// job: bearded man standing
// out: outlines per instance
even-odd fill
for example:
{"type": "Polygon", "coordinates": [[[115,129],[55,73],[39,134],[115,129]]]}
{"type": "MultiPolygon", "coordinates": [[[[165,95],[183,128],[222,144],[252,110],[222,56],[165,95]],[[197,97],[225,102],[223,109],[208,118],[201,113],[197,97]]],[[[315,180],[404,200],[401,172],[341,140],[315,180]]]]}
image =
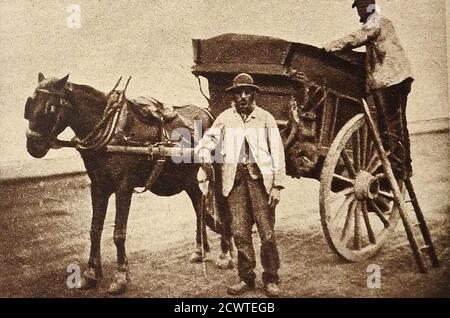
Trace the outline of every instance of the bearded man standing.
{"type": "Polygon", "coordinates": [[[257,106],[255,99],[260,88],[254,84],[253,78],[244,72],[234,78],[233,85],[226,90],[233,94],[233,102],[230,108],[221,113],[195,148],[197,155],[205,162],[212,162],[211,152],[216,149],[215,157],[222,161],[222,191],[228,202],[232,220],[231,225],[233,237],[238,253],[238,274],[240,282],[227,288],[227,292],[232,295],[240,295],[255,288],[255,269],[256,263],[252,235],[252,227],[256,223],[261,242],[261,262],[264,270],[262,278],[266,295],[270,297],[276,297],[280,295],[278,271],[280,264],[274,229],[275,221],[275,208],[280,200],[280,192],[283,188],[283,180],[285,176],[285,161],[283,143],[274,117],[268,112],[257,106]]]}

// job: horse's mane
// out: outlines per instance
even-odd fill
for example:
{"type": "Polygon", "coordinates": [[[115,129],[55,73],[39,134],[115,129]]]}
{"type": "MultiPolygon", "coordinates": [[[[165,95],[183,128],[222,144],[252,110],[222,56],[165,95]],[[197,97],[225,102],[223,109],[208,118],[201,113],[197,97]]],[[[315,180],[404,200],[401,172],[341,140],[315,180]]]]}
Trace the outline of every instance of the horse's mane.
{"type": "Polygon", "coordinates": [[[82,100],[86,102],[79,103],[80,107],[86,107],[98,115],[102,114],[103,111],[106,106],[106,97],[107,97],[105,93],[101,92],[90,86],[79,84],[72,83],[68,83],[68,85],[71,89],[70,90],[72,93],[73,97],[77,96],[82,100]]]}
{"type": "Polygon", "coordinates": [[[101,99],[105,99],[106,95],[105,93],[101,92],[90,86],[81,84],[70,83],[70,86],[75,89],[83,92],[90,95],[96,99],[103,100],[101,99]]]}

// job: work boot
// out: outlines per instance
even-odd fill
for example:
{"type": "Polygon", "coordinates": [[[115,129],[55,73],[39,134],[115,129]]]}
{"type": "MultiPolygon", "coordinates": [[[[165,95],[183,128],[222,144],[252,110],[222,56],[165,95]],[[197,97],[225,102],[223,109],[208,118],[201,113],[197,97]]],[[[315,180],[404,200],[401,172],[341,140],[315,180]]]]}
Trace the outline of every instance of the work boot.
{"type": "Polygon", "coordinates": [[[247,284],[246,282],[242,281],[240,281],[240,282],[227,288],[227,293],[230,295],[241,295],[247,292],[255,289],[255,287],[254,283],[247,284]]]}
{"type": "Polygon", "coordinates": [[[269,283],[265,285],[265,293],[267,297],[276,298],[280,296],[280,290],[276,283],[269,283]]]}

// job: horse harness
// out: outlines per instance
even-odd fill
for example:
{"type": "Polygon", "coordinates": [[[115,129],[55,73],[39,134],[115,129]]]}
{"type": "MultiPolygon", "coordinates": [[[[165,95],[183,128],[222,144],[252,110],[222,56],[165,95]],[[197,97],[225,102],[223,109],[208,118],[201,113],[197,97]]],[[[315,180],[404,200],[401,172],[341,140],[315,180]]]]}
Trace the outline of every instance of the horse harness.
{"type": "MultiPolygon", "coordinates": [[[[28,128],[26,132],[26,137],[29,139],[33,139],[39,141],[45,141],[49,144],[52,149],[59,149],[67,145],[66,143],[60,144],[57,138],[57,132],[58,124],[63,117],[64,112],[58,112],[56,116],[56,122],[52,129],[47,137],[46,137],[40,133],[28,128]]],[[[36,91],[47,95],[54,96],[59,98],[59,105],[50,104],[46,105],[45,114],[53,114],[57,112],[58,108],[67,109],[73,110],[72,103],[67,96],[67,94],[61,91],[50,91],[46,89],[38,88],[36,91]]],[[[31,114],[31,109],[35,96],[31,97],[28,97],[25,108],[24,118],[28,120],[31,114]]]]}

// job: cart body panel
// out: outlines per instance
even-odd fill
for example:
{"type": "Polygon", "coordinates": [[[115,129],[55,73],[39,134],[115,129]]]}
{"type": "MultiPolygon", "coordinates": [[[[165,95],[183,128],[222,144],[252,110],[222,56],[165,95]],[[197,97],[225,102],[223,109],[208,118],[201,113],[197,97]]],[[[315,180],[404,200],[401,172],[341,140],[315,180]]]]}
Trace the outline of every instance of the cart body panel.
{"type": "Polygon", "coordinates": [[[299,106],[299,115],[301,126],[293,144],[287,151],[287,166],[288,174],[295,177],[310,177],[318,179],[322,160],[340,128],[355,115],[362,112],[361,101],[364,90],[364,71],[363,64],[364,54],[355,52],[332,54],[310,45],[299,43],[295,43],[272,37],[240,34],[224,34],[210,39],[202,40],[193,40],[195,66],[191,69],[194,75],[204,77],[208,80],[211,112],[215,117],[230,106],[233,96],[225,91],[237,74],[243,72],[250,74],[261,89],[257,99],[258,105],[271,113],[280,125],[280,131],[288,127],[291,114],[290,104],[293,97],[299,106]],[[300,160],[292,160],[288,158],[298,156],[298,149],[304,152],[303,157],[308,158],[306,164],[300,160]],[[306,86],[305,82],[314,84],[314,90],[306,86]]]}

